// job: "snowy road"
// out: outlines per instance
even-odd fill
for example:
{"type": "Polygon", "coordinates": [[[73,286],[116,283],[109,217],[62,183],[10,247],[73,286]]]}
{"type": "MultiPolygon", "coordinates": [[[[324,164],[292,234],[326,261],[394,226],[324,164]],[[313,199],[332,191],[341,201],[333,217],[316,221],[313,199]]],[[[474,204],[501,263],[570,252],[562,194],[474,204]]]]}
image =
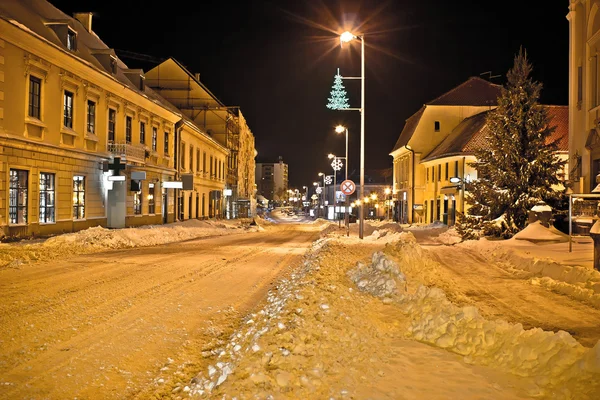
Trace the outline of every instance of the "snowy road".
{"type": "Polygon", "coordinates": [[[441,287],[454,303],[461,305],[476,305],[486,318],[493,320],[499,318],[514,323],[521,323],[525,329],[536,327],[555,332],[561,330],[568,332],[584,346],[593,347],[600,339],[600,310],[561,294],[555,293],[541,287],[532,285],[528,282],[529,274],[523,271],[507,270],[488,260],[481,254],[469,249],[452,246],[424,246],[443,267],[436,277],[435,286],[441,287]]]}
{"type": "Polygon", "coordinates": [[[229,334],[239,317],[257,305],[277,278],[289,268],[318,236],[318,228],[310,225],[292,227],[288,226],[273,227],[269,231],[197,240],[153,247],[104,252],[2,271],[0,314],[0,398],[10,399],[27,398],[71,399],[130,398],[137,395],[141,396],[162,371],[171,371],[170,375],[185,374],[187,368],[194,372],[202,369],[203,356],[225,335],[229,334]],[[185,367],[176,371],[176,365],[185,367]]]}

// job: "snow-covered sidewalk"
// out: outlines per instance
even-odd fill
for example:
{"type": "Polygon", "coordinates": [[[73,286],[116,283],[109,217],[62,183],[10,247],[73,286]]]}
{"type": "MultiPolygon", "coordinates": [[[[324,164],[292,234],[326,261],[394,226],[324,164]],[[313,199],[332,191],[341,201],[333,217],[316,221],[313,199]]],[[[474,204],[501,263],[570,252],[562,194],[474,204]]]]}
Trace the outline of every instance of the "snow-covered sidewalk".
{"type": "Polygon", "coordinates": [[[153,246],[192,239],[205,237],[252,232],[262,230],[261,226],[249,220],[188,220],[186,221],[163,225],[149,225],[135,228],[109,229],[99,226],[76,232],[54,236],[47,239],[26,240],[13,243],[0,243],[0,268],[17,268],[30,262],[43,261],[48,261],[62,257],[114,249],[120,249],[153,246]]]}

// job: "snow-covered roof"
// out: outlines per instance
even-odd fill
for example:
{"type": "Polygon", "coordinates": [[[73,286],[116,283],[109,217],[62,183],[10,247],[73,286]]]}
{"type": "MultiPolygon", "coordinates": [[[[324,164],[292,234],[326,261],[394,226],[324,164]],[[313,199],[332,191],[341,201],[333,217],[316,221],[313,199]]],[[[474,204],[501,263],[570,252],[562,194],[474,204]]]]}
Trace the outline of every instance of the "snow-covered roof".
{"type": "MultiPolygon", "coordinates": [[[[476,150],[487,146],[488,140],[485,138],[491,134],[486,122],[486,118],[490,111],[486,111],[475,115],[465,119],[430,153],[421,161],[430,161],[436,159],[458,155],[473,155],[476,150]]],[[[547,141],[549,143],[557,141],[558,147],[558,151],[563,152],[568,151],[568,106],[550,105],[542,105],[547,110],[550,126],[555,128],[547,141]]]]}

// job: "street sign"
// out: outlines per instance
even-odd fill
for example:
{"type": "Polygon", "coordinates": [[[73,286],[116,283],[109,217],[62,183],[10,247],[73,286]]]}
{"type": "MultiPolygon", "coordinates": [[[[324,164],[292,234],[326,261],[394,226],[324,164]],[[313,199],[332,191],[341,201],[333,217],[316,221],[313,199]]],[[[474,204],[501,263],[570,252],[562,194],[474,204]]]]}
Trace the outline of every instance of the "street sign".
{"type": "Polygon", "coordinates": [[[354,193],[356,188],[355,183],[351,180],[345,180],[341,183],[340,187],[342,192],[346,195],[350,195],[354,193]]]}

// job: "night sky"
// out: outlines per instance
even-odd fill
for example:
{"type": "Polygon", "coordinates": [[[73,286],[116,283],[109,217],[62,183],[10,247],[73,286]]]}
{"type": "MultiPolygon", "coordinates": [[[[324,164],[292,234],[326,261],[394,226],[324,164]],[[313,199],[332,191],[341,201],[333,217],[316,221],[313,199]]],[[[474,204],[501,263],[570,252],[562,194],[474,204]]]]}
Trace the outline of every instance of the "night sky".
{"type": "MultiPolygon", "coordinates": [[[[162,2],[158,8],[146,1],[80,0],[50,1],[69,16],[74,12],[94,12],[93,29],[109,47],[142,55],[147,61],[119,56],[131,68],[151,69],[153,62],[173,56],[193,73],[199,72],[203,83],[226,105],[240,106],[256,139],[257,162],[276,162],[280,155],[289,166],[290,188],[300,188],[318,180],[317,172],[333,173],[326,154],[345,155],[345,138],[333,131],[339,122],[349,127],[349,168],[359,171],[360,115],[358,111],[332,111],[326,106],[337,67],[343,76],[360,76],[360,41],[340,49],[338,33],[348,30],[364,33],[366,47],[365,170],[390,168],[392,164],[390,153],[407,119],[424,104],[474,76],[491,71],[492,82],[502,84],[521,46],[526,50],[533,67],[533,78],[543,84],[541,102],[547,104],[568,104],[568,0],[453,1],[449,0],[341,1],[275,1],[257,0],[233,2],[178,1],[162,2]]],[[[360,80],[344,80],[351,107],[360,107],[360,80]]]]}

